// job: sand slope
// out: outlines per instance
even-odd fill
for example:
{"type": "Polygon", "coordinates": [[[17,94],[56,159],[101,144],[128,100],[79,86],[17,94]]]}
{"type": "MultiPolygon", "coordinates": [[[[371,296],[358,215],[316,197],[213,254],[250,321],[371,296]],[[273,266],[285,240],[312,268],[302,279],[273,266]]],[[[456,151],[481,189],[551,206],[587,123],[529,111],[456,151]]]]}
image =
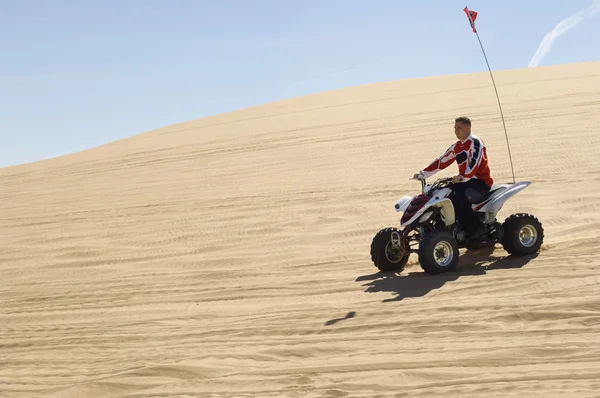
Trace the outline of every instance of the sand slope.
{"type": "MultiPolygon", "coordinates": [[[[171,126],[83,152],[45,161],[0,170],[0,397],[143,397],[172,396],[235,397],[331,397],[532,396],[593,397],[600,391],[600,160],[600,62],[495,72],[506,120],[517,179],[534,183],[504,206],[500,219],[514,212],[530,212],[541,218],[547,235],[543,249],[536,258],[512,259],[502,250],[464,254],[457,272],[436,277],[426,276],[415,262],[400,275],[377,273],[368,256],[372,236],[381,228],[399,223],[393,205],[401,195],[418,193],[420,185],[407,179],[453,143],[453,117],[466,114],[473,119],[473,131],[487,142],[495,182],[511,181],[506,142],[491,81],[487,73],[399,81],[351,88],[274,103],[171,126]]],[[[439,176],[453,175],[457,167],[453,166],[439,176]]]]}

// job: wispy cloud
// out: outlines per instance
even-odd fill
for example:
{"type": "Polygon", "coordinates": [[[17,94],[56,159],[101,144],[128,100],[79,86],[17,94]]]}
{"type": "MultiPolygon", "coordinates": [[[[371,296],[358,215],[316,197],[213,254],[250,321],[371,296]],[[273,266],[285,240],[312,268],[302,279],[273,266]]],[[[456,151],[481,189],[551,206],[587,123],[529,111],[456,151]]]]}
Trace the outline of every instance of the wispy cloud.
{"type": "Polygon", "coordinates": [[[555,40],[575,27],[583,20],[594,16],[600,13],[600,0],[595,0],[591,5],[584,9],[583,9],[559,22],[552,31],[547,34],[539,45],[536,52],[530,62],[528,67],[536,67],[544,56],[549,52],[555,40]]]}

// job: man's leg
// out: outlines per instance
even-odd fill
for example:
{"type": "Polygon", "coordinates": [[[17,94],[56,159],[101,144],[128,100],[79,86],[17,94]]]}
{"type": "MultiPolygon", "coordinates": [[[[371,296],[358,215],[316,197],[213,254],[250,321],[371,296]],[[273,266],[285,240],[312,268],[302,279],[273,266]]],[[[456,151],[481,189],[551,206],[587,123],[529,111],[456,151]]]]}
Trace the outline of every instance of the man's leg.
{"type": "Polygon", "coordinates": [[[463,228],[468,236],[472,236],[476,232],[480,222],[477,217],[476,213],[471,209],[471,204],[463,194],[459,205],[457,209],[457,216],[463,228]]]}
{"type": "Polygon", "coordinates": [[[466,182],[465,194],[467,198],[472,204],[476,203],[480,203],[483,199],[489,192],[491,188],[486,184],[482,181],[477,179],[473,179],[466,182]]]}
{"type": "Polygon", "coordinates": [[[467,199],[465,193],[466,188],[468,188],[467,183],[457,183],[452,188],[454,192],[453,196],[451,200],[453,204],[456,218],[460,223],[462,227],[467,233],[471,232],[468,215],[470,208],[470,204],[467,199]]]}
{"type": "Polygon", "coordinates": [[[465,213],[463,216],[464,220],[465,230],[470,238],[477,238],[481,231],[481,227],[483,227],[483,223],[479,219],[476,212],[471,208],[472,204],[479,201],[489,192],[490,188],[483,181],[476,179],[471,179],[465,183],[465,200],[467,201],[467,205],[465,209],[465,213]]]}

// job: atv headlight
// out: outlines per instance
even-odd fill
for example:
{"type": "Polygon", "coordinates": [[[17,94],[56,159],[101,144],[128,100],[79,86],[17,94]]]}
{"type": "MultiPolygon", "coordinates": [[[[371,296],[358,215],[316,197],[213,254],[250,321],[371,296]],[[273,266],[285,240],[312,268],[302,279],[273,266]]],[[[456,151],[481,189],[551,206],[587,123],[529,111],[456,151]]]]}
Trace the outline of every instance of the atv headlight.
{"type": "Polygon", "coordinates": [[[433,213],[433,211],[426,211],[419,219],[419,223],[424,223],[428,221],[433,213]]]}

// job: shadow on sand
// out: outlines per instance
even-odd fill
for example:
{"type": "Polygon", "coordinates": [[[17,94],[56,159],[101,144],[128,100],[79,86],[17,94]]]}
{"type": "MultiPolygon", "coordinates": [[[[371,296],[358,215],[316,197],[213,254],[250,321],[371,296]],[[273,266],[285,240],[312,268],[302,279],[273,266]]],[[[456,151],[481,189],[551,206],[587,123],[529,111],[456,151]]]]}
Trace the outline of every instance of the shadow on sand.
{"type": "Polygon", "coordinates": [[[538,254],[523,257],[507,256],[493,256],[494,247],[465,252],[461,255],[457,271],[436,275],[425,274],[418,264],[399,273],[389,272],[378,272],[358,277],[355,282],[370,281],[362,286],[367,286],[366,292],[388,292],[395,293],[396,297],[383,300],[383,302],[399,301],[409,297],[423,297],[433,290],[441,288],[446,282],[454,281],[462,277],[484,275],[489,271],[503,269],[519,269],[535,258],[538,254]]]}
{"type": "Polygon", "coordinates": [[[348,313],[347,314],[346,316],[342,318],[338,318],[330,320],[325,323],[325,326],[329,326],[341,321],[352,318],[356,315],[356,311],[352,311],[348,313]]]}

